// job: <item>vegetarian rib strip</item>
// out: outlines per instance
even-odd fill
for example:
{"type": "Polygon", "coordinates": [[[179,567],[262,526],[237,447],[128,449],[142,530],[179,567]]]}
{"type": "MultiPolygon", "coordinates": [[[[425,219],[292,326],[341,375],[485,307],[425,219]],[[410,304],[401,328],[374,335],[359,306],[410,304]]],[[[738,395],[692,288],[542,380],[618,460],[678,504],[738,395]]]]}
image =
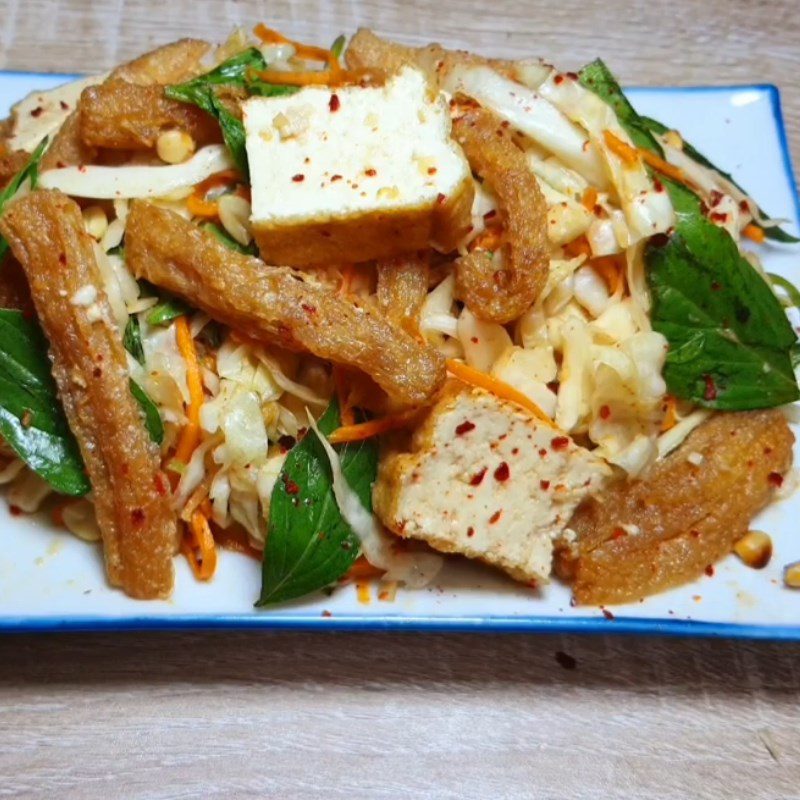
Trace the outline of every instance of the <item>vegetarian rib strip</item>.
{"type": "Polygon", "coordinates": [[[793,436],[781,411],[762,411],[717,414],[691,433],[681,446],[651,468],[640,482],[619,482],[581,504],[568,526],[577,533],[577,552],[563,546],[556,559],[556,574],[572,583],[576,602],[588,604],[629,602],[699,578],[705,569],[729,553],[735,541],[745,534],[752,517],[770,502],[792,462],[793,436]]]}
{"type": "Polygon", "coordinates": [[[38,190],[11,204],[0,222],[0,229],[27,274],[36,310],[50,345],[53,372],[71,429],[77,437],[94,492],[97,518],[102,532],[108,580],[134,598],[150,599],[169,596],[173,582],[172,558],[177,545],[176,515],[171,508],[167,478],[160,472],[158,448],[150,441],[139,407],[130,392],[126,357],[105,296],[90,237],[85,232],[79,205],[61,193],[38,190]]]}
{"type": "Polygon", "coordinates": [[[82,140],[87,146],[123,150],[153,149],[160,134],[165,130],[176,129],[189,133],[198,145],[221,141],[219,125],[212,117],[196,107],[170,99],[165,96],[163,87],[158,85],[142,86],[119,79],[110,79],[102,84],[85,89],[81,96],[79,108],[80,130],[82,140]]]}
{"type": "Polygon", "coordinates": [[[510,132],[495,115],[483,109],[474,109],[453,122],[453,136],[463,148],[471,167],[495,191],[504,226],[500,241],[503,263],[498,267],[490,252],[477,249],[459,259],[456,270],[456,291],[478,318],[506,324],[518,317],[530,307],[544,286],[549,270],[549,245],[547,237],[547,206],[535,176],[527,166],[524,154],[512,141],[510,132]]]}
{"type": "Polygon", "coordinates": [[[377,299],[380,306],[392,323],[402,328],[413,335],[418,333],[420,311],[428,292],[429,266],[426,256],[416,254],[379,262],[377,266],[377,299]]]}
{"type": "MultiPolygon", "coordinates": [[[[199,72],[201,59],[211,48],[210,44],[200,40],[182,39],[154,50],[113,70],[108,80],[118,79],[142,86],[177,83],[192,77],[199,72]]],[[[97,154],[96,149],[83,141],[81,134],[80,103],[77,108],[67,119],[56,135],[42,162],[42,170],[92,163],[97,154]]]]}
{"type": "Polygon", "coordinates": [[[232,251],[207,232],[200,229],[173,212],[142,201],[133,204],[127,223],[126,244],[127,264],[134,274],[183,298],[212,317],[253,338],[262,339],[294,351],[306,352],[365,371],[395,400],[413,405],[431,397],[445,379],[444,358],[432,349],[415,341],[410,335],[309,279],[307,275],[289,268],[266,266],[261,260],[232,251]]]}

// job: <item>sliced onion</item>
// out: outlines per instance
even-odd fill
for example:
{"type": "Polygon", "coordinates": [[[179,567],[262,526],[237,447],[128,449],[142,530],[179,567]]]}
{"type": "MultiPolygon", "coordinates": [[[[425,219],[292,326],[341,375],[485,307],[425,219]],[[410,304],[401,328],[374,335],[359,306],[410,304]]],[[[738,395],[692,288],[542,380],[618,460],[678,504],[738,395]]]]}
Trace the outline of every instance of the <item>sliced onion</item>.
{"type": "Polygon", "coordinates": [[[193,157],[181,164],[164,166],[126,166],[116,167],[92,165],[67,167],[45,171],[40,175],[39,184],[42,188],[60,190],[71,196],[104,199],[161,197],[183,187],[195,185],[215,173],[234,166],[227,149],[222,145],[210,145],[197,151],[193,157]]]}

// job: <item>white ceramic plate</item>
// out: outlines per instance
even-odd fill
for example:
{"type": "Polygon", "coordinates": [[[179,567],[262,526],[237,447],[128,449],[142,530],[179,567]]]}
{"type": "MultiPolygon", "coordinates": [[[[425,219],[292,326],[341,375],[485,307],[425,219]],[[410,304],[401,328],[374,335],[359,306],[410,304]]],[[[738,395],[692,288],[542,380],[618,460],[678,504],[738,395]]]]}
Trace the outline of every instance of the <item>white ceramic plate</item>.
{"type": "MultiPolygon", "coordinates": [[[[762,513],[755,526],[772,534],[775,552],[771,564],[761,572],[745,568],[733,556],[718,565],[713,576],[636,604],[614,607],[612,620],[596,608],[571,608],[568,588],[553,583],[540,595],[506,580],[486,568],[465,562],[449,564],[437,585],[422,591],[399,591],[394,602],[381,602],[374,596],[369,604],[359,604],[353,585],[344,587],[327,597],[322,594],[272,610],[253,609],[260,586],[260,566],[249,557],[222,551],[216,577],[208,585],[195,582],[184,560],[176,557],[176,588],[171,601],[137,602],[106,586],[100,551],[51,526],[45,517],[12,517],[0,501],[0,630],[21,630],[225,627],[475,630],[631,632],[800,639],[800,593],[782,588],[782,565],[800,559],[800,536],[795,522],[800,514],[800,492],[762,513]]],[[[638,110],[682,131],[688,140],[739,180],[771,215],[792,220],[787,229],[797,234],[800,212],[776,88],[763,86],[632,89],[628,95],[638,110]]],[[[0,111],[30,91],[54,86],[70,77],[0,72],[0,111]]],[[[797,280],[800,247],[769,246],[761,252],[768,270],[797,280]]]]}

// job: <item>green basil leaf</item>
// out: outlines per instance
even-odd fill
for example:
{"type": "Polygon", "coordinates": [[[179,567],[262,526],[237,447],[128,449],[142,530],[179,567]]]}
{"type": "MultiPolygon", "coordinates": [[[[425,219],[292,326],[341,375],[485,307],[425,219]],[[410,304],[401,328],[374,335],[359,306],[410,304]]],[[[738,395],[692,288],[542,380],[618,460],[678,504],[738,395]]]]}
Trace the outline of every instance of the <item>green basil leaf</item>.
{"type": "Polygon", "coordinates": [[[190,313],[191,309],[181,300],[177,298],[168,298],[161,301],[148,312],[146,319],[147,323],[152,326],[160,326],[165,325],[178,317],[190,313]]]}
{"type": "Polygon", "coordinates": [[[221,243],[230,249],[241,254],[252,255],[257,255],[258,251],[254,242],[245,247],[230,236],[224,228],[214,223],[209,222],[202,225],[202,228],[210,233],[221,243]]]}
{"type": "Polygon", "coordinates": [[[331,52],[335,58],[340,59],[344,51],[346,43],[346,37],[344,34],[340,34],[334,41],[330,48],[331,52]]]}
{"type": "Polygon", "coordinates": [[[67,423],[50,370],[47,342],[36,322],[25,318],[20,311],[4,309],[0,311],[0,433],[16,454],[57,491],[65,495],[82,496],[91,489],[77,443],[67,423]]]}
{"type": "Polygon", "coordinates": [[[162,419],[155,403],[137,383],[131,379],[129,385],[131,393],[139,404],[144,414],[144,421],[149,434],[152,441],[159,445],[162,444],[164,437],[164,428],[162,419]]]}
{"type": "Polygon", "coordinates": [[[210,72],[179,85],[170,86],[165,89],[165,95],[172,99],[196,105],[216,118],[219,122],[225,142],[237,166],[244,175],[248,175],[244,128],[242,122],[233,115],[219,99],[215,91],[215,87],[246,88],[248,72],[266,69],[266,63],[263,56],[257,48],[252,47],[228,60],[210,72]]]}
{"type": "Polygon", "coordinates": [[[663,150],[657,141],[628,100],[613,74],[601,59],[597,59],[581,69],[579,73],[579,83],[603,99],[614,111],[620,123],[629,135],[636,146],[649,150],[663,157],[663,150]]]}
{"type": "Polygon", "coordinates": [[[123,340],[123,344],[126,350],[135,358],[138,363],[144,365],[145,361],[145,357],[141,337],[140,324],[137,316],[135,314],[130,316],[124,332],[123,340]]]}
{"type": "MultiPolygon", "coordinates": [[[[26,179],[30,178],[31,188],[35,188],[38,182],[38,171],[40,162],[49,141],[49,137],[45,137],[34,150],[26,166],[16,174],[0,193],[0,216],[9,201],[12,199],[26,179]]],[[[1,261],[10,248],[4,237],[0,236],[0,259],[1,261]]]]}
{"type": "MultiPolygon", "coordinates": [[[[271,496],[268,530],[263,558],[262,591],[257,605],[262,606],[287,601],[327,587],[344,575],[359,555],[359,539],[339,511],[334,495],[330,464],[322,445],[313,430],[309,430],[305,438],[292,449],[288,456],[271,496]]],[[[336,447],[346,480],[359,497],[364,507],[371,511],[371,491],[377,472],[377,444],[373,441],[364,441],[336,447]]],[[[333,400],[318,424],[324,436],[336,429],[341,424],[337,402],[333,400]]]]}
{"type": "MultiPolygon", "coordinates": [[[[645,253],[648,280],[653,297],[652,326],[667,338],[669,349],[663,374],[670,393],[709,408],[736,410],[771,407],[793,401],[800,396],[792,364],[792,354],[798,340],[774,292],[755,269],[743,258],[729,232],[713,224],[703,213],[700,199],[684,186],[662,177],[676,213],[676,224],[671,236],[651,238],[645,253]]],[[[639,116],[604,63],[597,60],[580,71],[581,83],[610,104],[636,145],[664,155],[646,122],[639,116]]]]}
{"type": "Polygon", "coordinates": [[[706,407],[724,410],[741,410],[770,407],[792,402],[800,397],[791,357],[797,338],[774,292],[747,260],[742,257],[735,242],[725,230],[715,225],[702,214],[698,200],[688,189],[666,181],[678,216],[675,231],[665,244],[657,240],[648,245],[645,256],[653,299],[652,320],[654,329],[665,335],[670,345],[663,374],[670,391],[677,396],[690,399],[706,407]]]}
{"type": "Polygon", "coordinates": [[[246,140],[244,126],[241,120],[234,116],[216,96],[211,93],[211,103],[221,128],[224,141],[238,169],[245,176],[249,175],[246,147],[246,140]]]}
{"type": "Polygon", "coordinates": [[[252,47],[224,62],[214,69],[185,83],[166,87],[165,92],[166,96],[172,99],[197,105],[208,113],[216,116],[212,100],[214,96],[212,90],[213,86],[228,86],[244,88],[246,75],[249,70],[262,70],[266,68],[266,63],[260,51],[256,48],[252,47]]]}
{"type": "MultiPolygon", "coordinates": [[[[686,140],[683,140],[683,152],[697,163],[718,173],[745,194],[749,196],[748,192],[738,183],[734,180],[732,176],[718,167],[686,140]]],[[[800,239],[784,231],[778,225],[762,228],[766,237],[774,241],[789,243],[799,243],[800,239]]],[[[641,117],[641,121],[649,131],[662,135],[668,132],[669,128],[656,120],[648,117],[641,117]]],[[[769,218],[768,214],[759,207],[757,207],[758,212],[762,217],[769,218]]],[[[753,224],[760,227],[754,220],[753,224]]]]}

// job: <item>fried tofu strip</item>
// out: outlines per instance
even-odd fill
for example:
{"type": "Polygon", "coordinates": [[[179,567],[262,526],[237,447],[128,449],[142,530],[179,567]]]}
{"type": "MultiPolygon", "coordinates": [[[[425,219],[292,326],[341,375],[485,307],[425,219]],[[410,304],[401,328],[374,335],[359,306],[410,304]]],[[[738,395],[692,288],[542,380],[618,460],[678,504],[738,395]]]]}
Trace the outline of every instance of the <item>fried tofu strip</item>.
{"type": "Polygon", "coordinates": [[[642,481],[618,483],[581,504],[568,526],[577,533],[577,552],[562,546],[556,560],[557,573],[572,583],[575,600],[582,604],[626,603],[698,579],[708,567],[730,553],[733,545],[747,530],[753,516],[770,502],[785,473],[791,468],[793,436],[782,413],[776,410],[717,414],[694,431],[681,446],[651,468],[642,481]]]}
{"type": "Polygon", "coordinates": [[[375,70],[389,74],[398,71],[402,65],[409,64],[423,71],[431,82],[441,84],[443,78],[452,68],[467,64],[489,66],[506,76],[527,85],[534,84],[544,79],[547,69],[539,60],[521,60],[515,61],[488,58],[465,51],[449,50],[435,42],[421,47],[411,47],[381,38],[368,29],[360,28],[350,41],[345,54],[347,66],[353,70],[375,70]]]}
{"type": "Polygon", "coordinates": [[[184,38],[152,50],[127,63],[116,68],[111,74],[110,78],[116,78],[140,85],[165,85],[184,82],[201,73],[204,69],[202,61],[212,48],[212,44],[203,40],[184,38]]]}
{"type": "Polygon", "coordinates": [[[391,322],[412,335],[417,335],[419,328],[419,315],[428,291],[429,269],[427,256],[414,254],[377,263],[377,298],[379,306],[391,322]]]}
{"type": "Polygon", "coordinates": [[[148,436],[138,405],[130,393],[127,363],[119,331],[114,327],[95,257],[91,238],[85,232],[79,205],[59,192],[37,190],[10,205],[0,221],[0,229],[27,275],[38,316],[49,342],[54,376],[70,426],[78,440],[94,493],[97,520],[102,533],[108,580],[134,598],[150,599],[168,597],[174,583],[172,558],[177,546],[177,518],[171,507],[167,480],[160,470],[159,452],[148,436]]]}
{"type": "Polygon", "coordinates": [[[191,135],[198,146],[221,140],[221,133],[218,123],[199,108],[167,98],[161,85],[141,86],[119,79],[111,79],[102,84],[85,89],[81,95],[79,109],[81,139],[87,145],[92,147],[127,150],[153,149],[160,134],[167,129],[178,129],[191,135]]]}
{"type": "Polygon", "coordinates": [[[504,228],[501,238],[502,265],[498,268],[489,252],[477,249],[459,259],[456,268],[456,293],[480,319],[501,323],[510,322],[526,311],[535,300],[544,286],[549,269],[549,245],[547,235],[547,205],[535,176],[528,168],[523,154],[512,141],[509,132],[495,115],[485,109],[473,109],[453,123],[453,136],[461,145],[473,170],[490,185],[497,197],[504,228]]]}
{"type": "Polygon", "coordinates": [[[259,259],[234,253],[215,238],[173,212],[141,201],[134,203],[127,222],[126,243],[127,264],[135,275],[178,295],[216,319],[253,338],[263,339],[290,350],[305,352],[365,371],[395,400],[408,404],[420,403],[431,397],[446,379],[443,357],[377,316],[311,281],[306,274],[288,268],[267,266],[259,259]]]}
{"type": "MultiPolygon", "coordinates": [[[[200,72],[202,59],[211,48],[210,43],[192,39],[182,39],[154,50],[113,70],[108,80],[120,79],[141,86],[177,83],[190,79],[200,72]]],[[[78,109],[71,114],[60,129],[42,160],[42,171],[50,169],[91,163],[97,155],[96,149],[82,141],[79,102],[78,109]]]]}

